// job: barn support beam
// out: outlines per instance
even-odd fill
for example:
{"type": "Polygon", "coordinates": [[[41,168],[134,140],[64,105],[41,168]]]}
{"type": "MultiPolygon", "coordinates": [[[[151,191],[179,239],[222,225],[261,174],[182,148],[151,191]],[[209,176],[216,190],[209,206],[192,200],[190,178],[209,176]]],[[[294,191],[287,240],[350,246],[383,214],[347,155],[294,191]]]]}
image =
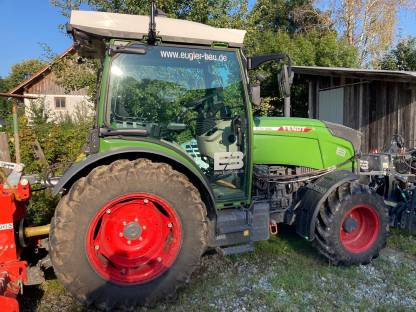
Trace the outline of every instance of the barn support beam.
{"type": "Polygon", "coordinates": [[[308,81],[308,117],[310,118],[314,118],[314,82],[312,81],[308,81]]]}
{"type": "Polygon", "coordinates": [[[290,114],[291,110],[291,100],[290,95],[289,97],[285,97],[284,100],[284,116],[286,117],[290,117],[291,113],[290,114]]]}

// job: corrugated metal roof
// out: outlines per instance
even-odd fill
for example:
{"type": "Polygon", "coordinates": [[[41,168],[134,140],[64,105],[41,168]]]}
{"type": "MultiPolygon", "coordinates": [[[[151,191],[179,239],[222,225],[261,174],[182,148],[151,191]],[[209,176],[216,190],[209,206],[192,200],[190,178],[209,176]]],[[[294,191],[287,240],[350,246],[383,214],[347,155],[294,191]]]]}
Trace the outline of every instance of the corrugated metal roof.
{"type": "Polygon", "coordinates": [[[416,72],[412,71],[398,71],[386,70],[364,69],[355,68],[333,67],[325,67],[303,66],[292,66],[294,73],[303,75],[318,76],[335,76],[355,78],[359,79],[382,80],[398,80],[403,81],[416,82],[416,72]]]}

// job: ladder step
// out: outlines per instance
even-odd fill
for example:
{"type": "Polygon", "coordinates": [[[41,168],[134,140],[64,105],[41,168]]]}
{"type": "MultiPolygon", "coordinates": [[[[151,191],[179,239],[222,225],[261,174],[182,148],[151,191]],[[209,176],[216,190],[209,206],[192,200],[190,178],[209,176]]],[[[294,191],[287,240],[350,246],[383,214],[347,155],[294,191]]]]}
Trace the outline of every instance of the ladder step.
{"type": "Polygon", "coordinates": [[[233,246],[221,248],[217,248],[217,250],[221,255],[225,256],[234,254],[238,254],[248,252],[253,252],[254,250],[254,246],[251,242],[250,244],[246,244],[233,246]]]}

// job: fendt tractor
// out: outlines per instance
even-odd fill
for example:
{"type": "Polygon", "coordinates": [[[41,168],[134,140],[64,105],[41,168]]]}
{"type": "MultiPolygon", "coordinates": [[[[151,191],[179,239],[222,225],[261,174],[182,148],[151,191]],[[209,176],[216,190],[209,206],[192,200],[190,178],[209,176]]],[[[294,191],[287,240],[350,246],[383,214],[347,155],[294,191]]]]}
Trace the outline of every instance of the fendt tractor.
{"type": "MultiPolygon", "coordinates": [[[[95,124],[89,135],[87,157],[69,168],[54,187],[53,194],[62,196],[51,223],[47,247],[54,271],[60,282],[80,301],[106,309],[135,305],[147,305],[172,296],[200,265],[201,258],[206,251],[214,250],[224,255],[253,251],[253,242],[269,239],[270,233],[276,233],[278,224],[293,225],[300,236],[311,242],[322,255],[335,265],[368,264],[386,244],[390,219],[388,206],[383,199],[389,186],[385,179],[390,173],[392,159],[385,155],[368,155],[360,160],[361,133],[344,126],[312,119],[294,118],[254,118],[251,106],[259,103],[259,81],[249,82],[250,73],[266,62],[284,64],[283,86],[290,84],[290,63],[286,55],[274,54],[246,57],[243,52],[244,30],[221,29],[194,22],[169,18],[162,14],[153,3],[150,16],[143,16],[73,10],[68,27],[79,55],[84,58],[98,58],[102,60],[95,124]]],[[[10,182],[17,190],[28,192],[28,180],[10,182]]],[[[6,230],[19,229],[19,217],[6,230]]],[[[413,212],[407,214],[406,221],[412,223],[416,219],[413,212]]],[[[28,233],[20,225],[19,238],[28,233]]],[[[401,212],[409,210],[402,205],[401,212]]]]}

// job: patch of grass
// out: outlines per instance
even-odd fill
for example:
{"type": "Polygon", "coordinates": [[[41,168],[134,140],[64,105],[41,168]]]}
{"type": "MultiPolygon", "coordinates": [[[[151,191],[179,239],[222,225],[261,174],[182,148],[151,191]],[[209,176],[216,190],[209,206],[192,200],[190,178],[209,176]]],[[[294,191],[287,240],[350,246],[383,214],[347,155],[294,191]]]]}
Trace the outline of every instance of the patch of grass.
{"type": "Polygon", "coordinates": [[[391,229],[391,234],[388,239],[388,246],[389,246],[396,249],[406,253],[409,255],[416,257],[416,236],[410,234],[401,230],[397,229],[391,229]]]}
{"type": "Polygon", "coordinates": [[[66,293],[66,291],[64,287],[59,283],[57,279],[51,279],[53,280],[48,280],[44,282],[41,286],[42,290],[50,295],[54,295],[58,296],[66,293]]]}
{"type": "MultiPolygon", "coordinates": [[[[367,266],[337,267],[331,265],[315,251],[311,244],[298,237],[293,230],[283,228],[282,233],[268,241],[255,243],[256,249],[254,253],[222,257],[216,254],[204,256],[202,268],[194,274],[190,284],[180,291],[176,301],[163,303],[152,309],[138,309],[148,311],[261,311],[412,311],[416,305],[416,263],[414,238],[395,231],[389,239],[388,248],[381,253],[380,257],[367,266]]],[[[51,280],[41,287],[38,296],[35,311],[48,311],[52,305],[49,301],[53,298],[54,305],[61,308],[51,310],[62,312],[88,311],[66,294],[57,281],[51,280]]]]}

